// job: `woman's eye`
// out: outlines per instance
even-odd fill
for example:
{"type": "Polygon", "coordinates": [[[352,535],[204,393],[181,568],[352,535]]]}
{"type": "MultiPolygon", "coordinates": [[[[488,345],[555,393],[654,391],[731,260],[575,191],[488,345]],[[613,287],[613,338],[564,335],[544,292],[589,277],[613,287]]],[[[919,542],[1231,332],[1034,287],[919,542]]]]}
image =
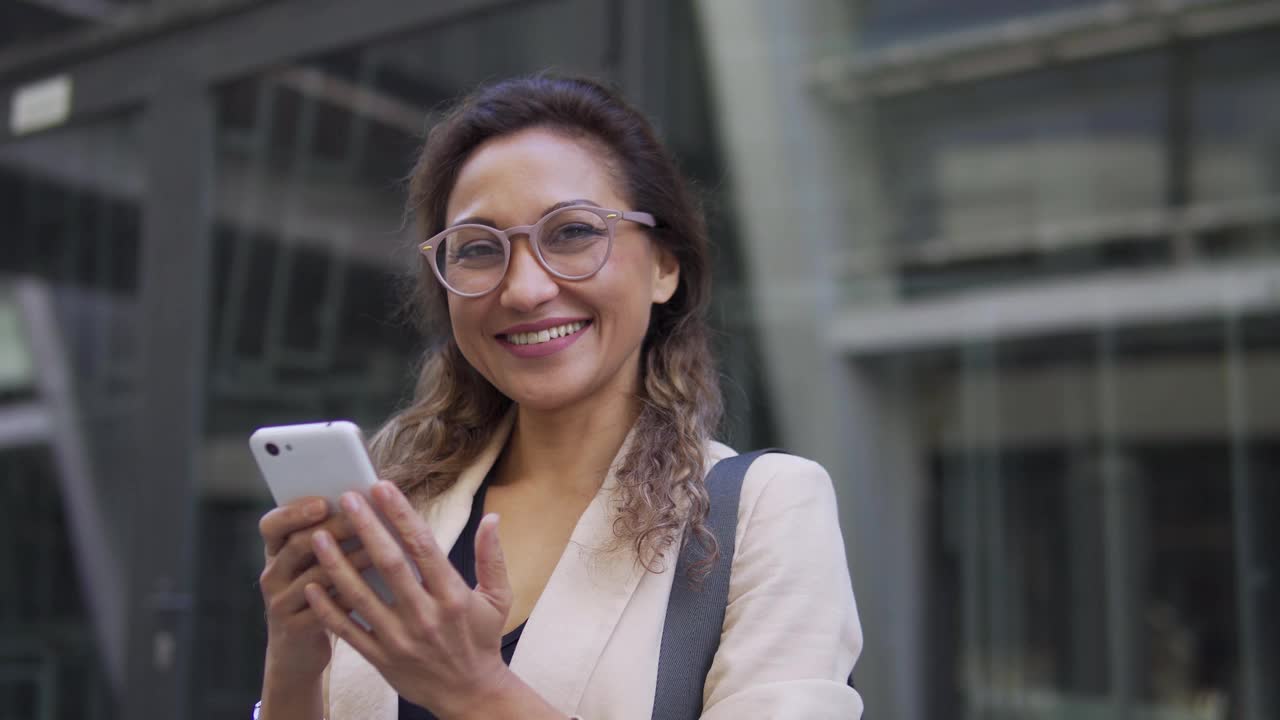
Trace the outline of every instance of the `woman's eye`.
{"type": "Polygon", "coordinates": [[[495,243],[490,241],[475,241],[466,243],[457,248],[455,255],[458,259],[481,259],[496,256],[501,256],[502,252],[501,248],[495,243]]]}
{"type": "Polygon", "coordinates": [[[504,262],[504,249],[499,242],[491,238],[465,240],[449,243],[448,262],[456,271],[463,270],[472,270],[477,271],[500,267],[504,262]]]}
{"type": "Polygon", "coordinates": [[[605,235],[606,230],[584,223],[573,223],[557,227],[547,238],[553,246],[559,244],[571,244],[598,239],[605,235]]]}

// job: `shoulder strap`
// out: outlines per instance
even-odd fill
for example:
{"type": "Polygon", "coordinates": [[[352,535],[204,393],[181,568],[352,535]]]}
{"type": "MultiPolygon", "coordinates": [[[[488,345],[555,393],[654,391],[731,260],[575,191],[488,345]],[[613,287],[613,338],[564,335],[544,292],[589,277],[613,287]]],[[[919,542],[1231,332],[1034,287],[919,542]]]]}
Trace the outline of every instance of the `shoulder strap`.
{"type": "Polygon", "coordinates": [[[701,714],[705,680],[720,641],[728,595],[731,568],[735,550],[737,521],[742,484],[749,466],[761,455],[780,450],[769,448],[727,458],[716,463],[705,480],[710,503],[706,526],[718,542],[719,556],[700,586],[694,586],[688,579],[688,567],[706,557],[699,544],[687,541],[679,555],[665,621],[660,651],[653,717],[657,720],[697,719],[701,714]]]}

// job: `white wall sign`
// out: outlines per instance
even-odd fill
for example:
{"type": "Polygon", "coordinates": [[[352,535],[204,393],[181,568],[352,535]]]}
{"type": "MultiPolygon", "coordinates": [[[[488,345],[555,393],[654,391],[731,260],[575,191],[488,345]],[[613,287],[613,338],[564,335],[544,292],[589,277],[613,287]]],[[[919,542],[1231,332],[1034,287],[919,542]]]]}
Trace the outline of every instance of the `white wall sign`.
{"type": "Polygon", "coordinates": [[[10,112],[10,130],[15,135],[21,135],[56,126],[66,122],[70,113],[72,94],[72,83],[69,75],[60,75],[25,85],[17,89],[12,96],[10,112]]]}

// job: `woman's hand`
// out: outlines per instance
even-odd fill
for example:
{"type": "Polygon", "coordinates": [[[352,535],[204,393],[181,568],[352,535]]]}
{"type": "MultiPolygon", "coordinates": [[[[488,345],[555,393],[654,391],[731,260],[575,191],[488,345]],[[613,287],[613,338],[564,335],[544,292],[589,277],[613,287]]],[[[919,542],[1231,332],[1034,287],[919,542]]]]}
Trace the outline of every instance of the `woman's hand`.
{"type": "Polygon", "coordinates": [[[342,508],[372,561],[395,596],[391,606],[382,601],[338,548],[334,536],[325,530],[313,534],[314,550],[322,568],[332,577],[339,602],[359,612],[372,628],[369,632],[350,619],[345,611],[317,582],[305,586],[306,598],[325,626],[363,655],[401,696],[443,718],[501,717],[509,707],[528,717],[551,716],[554,711],[508,669],[500,654],[502,632],[513,598],[497,533],[497,515],[484,517],[476,536],[477,587],[470,589],[435,541],[429,528],[394,485],[382,481],[372,489],[373,503],[401,537],[403,551],[363,498],[352,492],[342,498],[342,508]],[[415,564],[423,579],[419,583],[408,563],[415,564]]]}
{"type": "MultiPolygon", "coordinates": [[[[321,530],[339,542],[354,536],[350,523],[344,515],[330,515],[324,498],[310,497],[295,501],[269,511],[260,520],[259,527],[264,543],[265,564],[259,582],[266,610],[268,641],[266,664],[268,685],[303,687],[317,683],[330,658],[331,648],[325,628],[307,602],[303,589],[311,583],[325,589],[333,586],[329,576],[316,562],[311,543],[311,534],[321,530]]],[[[352,554],[350,561],[356,568],[369,567],[367,553],[361,550],[352,554]]]]}

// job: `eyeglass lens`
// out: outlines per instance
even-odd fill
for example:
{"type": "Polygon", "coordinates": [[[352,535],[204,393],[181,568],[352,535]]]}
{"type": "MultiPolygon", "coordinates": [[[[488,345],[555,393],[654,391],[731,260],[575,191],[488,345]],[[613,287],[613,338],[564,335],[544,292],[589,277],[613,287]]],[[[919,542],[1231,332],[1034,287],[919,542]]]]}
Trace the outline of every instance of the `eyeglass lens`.
{"type": "MultiPolygon", "coordinates": [[[[565,208],[546,216],[530,241],[535,242],[545,264],[554,274],[570,279],[586,277],[599,270],[607,258],[610,240],[608,224],[596,212],[575,208],[565,208]]],[[[498,231],[480,226],[465,226],[445,236],[437,249],[436,262],[440,276],[449,287],[460,293],[475,294],[492,290],[500,284],[507,270],[509,249],[502,235],[498,231]]]]}

